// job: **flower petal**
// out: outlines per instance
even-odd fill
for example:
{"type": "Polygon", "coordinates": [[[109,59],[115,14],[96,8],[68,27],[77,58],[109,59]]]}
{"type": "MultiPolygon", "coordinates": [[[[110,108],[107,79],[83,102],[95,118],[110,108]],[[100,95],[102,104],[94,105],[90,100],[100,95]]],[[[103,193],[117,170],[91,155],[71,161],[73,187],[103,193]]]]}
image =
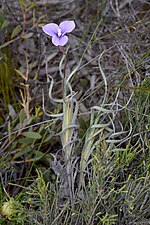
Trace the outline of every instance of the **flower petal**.
{"type": "Polygon", "coordinates": [[[43,31],[50,36],[52,36],[57,35],[58,31],[59,28],[57,24],[53,23],[50,23],[42,27],[43,31]]]}
{"type": "Polygon", "coordinates": [[[52,38],[52,43],[56,46],[64,46],[68,41],[68,37],[66,35],[59,37],[56,35],[55,34],[52,38]]]}
{"type": "Polygon", "coordinates": [[[56,35],[55,34],[52,38],[52,42],[55,46],[59,46],[59,41],[60,43],[59,39],[61,39],[56,35]]]}
{"type": "Polygon", "coordinates": [[[60,30],[61,28],[62,34],[63,36],[65,33],[69,33],[70,32],[75,28],[75,24],[74,21],[63,21],[65,22],[61,22],[59,26],[60,30]]]}
{"type": "Polygon", "coordinates": [[[64,36],[61,36],[59,40],[59,46],[63,46],[68,42],[68,38],[65,34],[64,36]]]}

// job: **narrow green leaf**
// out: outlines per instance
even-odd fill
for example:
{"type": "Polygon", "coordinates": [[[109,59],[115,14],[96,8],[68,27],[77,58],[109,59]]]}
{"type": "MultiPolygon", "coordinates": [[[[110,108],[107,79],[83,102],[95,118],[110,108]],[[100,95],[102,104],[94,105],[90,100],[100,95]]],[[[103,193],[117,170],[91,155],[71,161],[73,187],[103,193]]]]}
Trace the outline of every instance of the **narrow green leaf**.
{"type": "Polygon", "coordinates": [[[34,132],[26,132],[22,133],[24,136],[32,139],[41,139],[42,136],[38,133],[34,132]]]}
{"type": "Polygon", "coordinates": [[[27,8],[27,12],[28,11],[34,8],[35,6],[36,8],[36,3],[30,3],[29,7],[27,8]]]}
{"type": "Polygon", "coordinates": [[[26,147],[18,152],[18,153],[15,154],[14,159],[15,159],[24,155],[30,152],[31,151],[33,150],[28,146],[26,147]]]}
{"type": "Polygon", "coordinates": [[[1,29],[2,29],[8,26],[9,22],[6,20],[5,20],[1,27],[1,29]]]}
{"type": "Polygon", "coordinates": [[[18,143],[23,144],[25,146],[31,144],[32,144],[33,140],[34,139],[28,138],[23,138],[19,140],[18,139],[18,143]]]}
{"type": "Polygon", "coordinates": [[[24,7],[26,6],[26,2],[23,0],[19,0],[20,5],[24,7]]]}
{"type": "Polygon", "coordinates": [[[15,70],[25,81],[26,79],[26,78],[24,74],[20,71],[16,69],[15,70]]]}
{"type": "Polygon", "coordinates": [[[21,30],[21,26],[19,25],[17,25],[14,29],[11,35],[11,39],[12,39],[17,36],[17,35],[21,30]]]}
{"type": "Polygon", "coordinates": [[[23,108],[20,112],[19,116],[20,124],[22,125],[24,123],[26,116],[24,111],[23,108]]]}
{"type": "Polygon", "coordinates": [[[27,39],[33,36],[33,33],[29,32],[31,33],[27,33],[21,36],[23,39],[27,39]]]}

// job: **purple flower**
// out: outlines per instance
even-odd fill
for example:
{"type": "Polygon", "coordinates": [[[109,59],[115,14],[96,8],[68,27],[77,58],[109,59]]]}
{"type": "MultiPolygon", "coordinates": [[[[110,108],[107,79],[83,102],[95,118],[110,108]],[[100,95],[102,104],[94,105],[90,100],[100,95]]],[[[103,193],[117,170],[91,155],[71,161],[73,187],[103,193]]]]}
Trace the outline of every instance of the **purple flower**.
{"type": "Polygon", "coordinates": [[[42,27],[43,31],[47,34],[52,37],[52,43],[56,46],[64,46],[68,41],[68,37],[64,34],[69,33],[75,28],[75,24],[74,21],[64,21],[59,24],[59,27],[58,25],[54,23],[50,23],[42,27]]]}

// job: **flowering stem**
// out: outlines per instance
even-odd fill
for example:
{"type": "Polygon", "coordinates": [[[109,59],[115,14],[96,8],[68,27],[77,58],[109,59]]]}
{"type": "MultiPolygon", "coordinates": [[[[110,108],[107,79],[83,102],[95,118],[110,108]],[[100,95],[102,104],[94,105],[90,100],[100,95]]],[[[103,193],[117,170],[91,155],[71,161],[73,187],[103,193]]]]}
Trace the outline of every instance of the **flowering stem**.
{"type": "Polygon", "coordinates": [[[63,96],[63,100],[66,101],[66,97],[67,93],[65,92],[67,92],[66,87],[66,81],[65,83],[66,79],[66,75],[67,61],[67,52],[66,54],[65,50],[63,46],[59,46],[60,51],[62,52],[65,57],[64,60],[64,69],[63,74],[64,74],[62,82],[62,88],[63,96]]]}
{"type": "Polygon", "coordinates": [[[62,79],[63,98],[63,116],[62,133],[62,137],[61,137],[63,148],[65,158],[67,177],[68,175],[68,183],[70,194],[71,201],[71,205],[73,205],[74,191],[74,187],[72,175],[72,158],[71,160],[72,152],[72,147],[74,128],[73,129],[74,120],[73,122],[74,114],[73,105],[74,105],[73,101],[74,101],[72,96],[70,92],[69,96],[67,95],[68,90],[68,86],[66,81],[67,77],[66,73],[67,61],[67,52],[65,52],[64,47],[60,46],[59,47],[64,56],[64,69],[62,79]]]}

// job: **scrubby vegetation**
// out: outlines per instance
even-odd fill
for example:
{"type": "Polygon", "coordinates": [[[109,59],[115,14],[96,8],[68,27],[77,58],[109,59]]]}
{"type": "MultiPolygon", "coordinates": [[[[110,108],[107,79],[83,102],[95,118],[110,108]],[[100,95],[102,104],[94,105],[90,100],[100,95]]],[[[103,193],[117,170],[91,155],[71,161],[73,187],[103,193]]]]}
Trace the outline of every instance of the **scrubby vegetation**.
{"type": "Polygon", "coordinates": [[[86,0],[63,0],[43,1],[33,0],[9,0],[0,2],[0,124],[0,224],[5,225],[101,225],[150,225],[150,70],[150,8],[149,1],[86,0]],[[69,34],[69,40],[63,49],[53,45],[50,38],[42,31],[42,26],[51,22],[58,24],[66,20],[74,20],[76,24],[75,30],[69,34]]]}

